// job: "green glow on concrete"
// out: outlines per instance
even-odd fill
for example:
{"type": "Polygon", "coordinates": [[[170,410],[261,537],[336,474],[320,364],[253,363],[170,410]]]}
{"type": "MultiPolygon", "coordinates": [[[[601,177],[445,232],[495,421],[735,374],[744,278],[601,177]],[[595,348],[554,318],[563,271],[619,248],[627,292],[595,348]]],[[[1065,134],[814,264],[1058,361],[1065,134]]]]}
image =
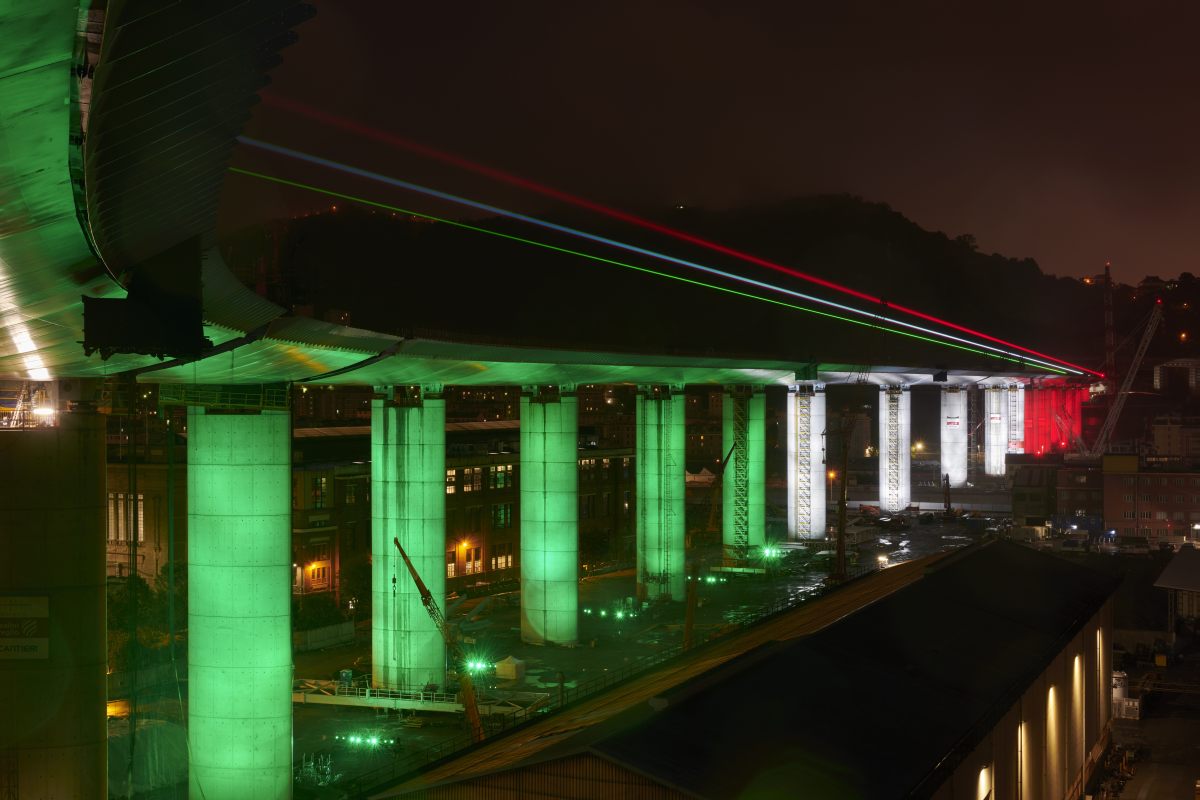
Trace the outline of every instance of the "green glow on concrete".
{"type": "Polygon", "coordinates": [[[291,798],[292,785],[291,539],[291,434],[289,413],[268,411],[260,414],[208,414],[203,408],[188,407],[188,540],[190,797],[211,800],[227,798],[291,798]]]}
{"type": "Polygon", "coordinates": [[[685,600],[685,398],[681,388],[669,394],[666,387],[659,387],[659,392],[639,390],[636,400],[636,478],[638,595],[640,599],[653,599],[663,595],[675,600],[685,600]]]}
{"type": "Polygon", "coordinates": [[[379,398],[372,401],[371,433],[372,527],[372,676],[375,687],[407,689],[445,683],[445,646],[440,633],[422,604],[421,597],[392,541],[398,538],[434,598],[444,607],[447,545],[445,533],[445,400],[426,396],[418,404],[396,405],[379,398]]]}
{"type": "Polygon", "coordinates": [[[0,656],[0,796],[18,798],[79,798],[100,796],[107,783],[105,581],[105,426],[99,414],[60,414],[59,427],[0,432],[0,577],[0,624],[17,627],[20,633],[6,632],[4,642],[20,649],[0,656]]]}
{"type": "Polygon", "coordinates": [[[1022,359],[968,346],[796,304],[632,264],[485,228],[460,221],[454,220],[303,183],[243,169],[230,167],[231,172],[368,206],[413,216],[499,238],[518,242],[608,265],[652,275],[782,307],[811,314],[983,356],[1021,365],[1023,369],[1035,369],[1066,375],[1066,370],[1028,363],[1022,359]]]}
{"type": "Polygon", "coordinates": [[[734,399],[727,390],[723,399],[723,449],[727,454],[732,445],[733,451],[722,477],[723,514],[723,543],[727,548],[735,546],[735,516],[743,505],[748,521],[747,544],[751,552],[765,543],[765,396],[761,387],[755,387],[747,399],[747,426],[745,443],[735,442],[733,409],[734,399]],[[743,459],[748,482],[748,495],[743,499],[736,498],[736,474],[743,459]]]}
{"type": "Polygon", "coordinates": [[[523,392],[520,412],[521,640],[531,643],[573,644],[577,641],[578,575],[578,532],[577,397],[564,393],[557,399],[544,400],[523,392]]]}

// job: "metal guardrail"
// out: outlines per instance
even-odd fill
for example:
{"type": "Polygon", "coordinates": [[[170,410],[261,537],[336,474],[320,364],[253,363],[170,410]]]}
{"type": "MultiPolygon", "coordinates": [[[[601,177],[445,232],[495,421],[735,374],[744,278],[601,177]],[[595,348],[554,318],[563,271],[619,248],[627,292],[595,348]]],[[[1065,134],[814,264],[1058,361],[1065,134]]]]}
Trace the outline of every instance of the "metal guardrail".
{"type": "MultiPolygon", "coordinates": [[[[747,622],[731,630],[727,628],[711,632],[686,652],[682,644],[670,646],[659,652],[637,659],[572,688],[564,687],[551,694],[548,702],[512,712],[484,716],[486,738],[480,743],[472,742],[470,735],[465,733],[426,748],[403,755],[390,763],[349,778],[339,785],[349,798],[364,798],[384,785],[420,771],[436,762],[477,746],[486,745],[494,735],[536,721],[633,678],[658,666],[720,640],[739,631],[760,624],[827,594],[838,587],[830,586],[818,589],[798,599],[784,599],[767,606],[747,622]]],[[[848,570],[847,583],[880,570],[879,564],[865,564],[848,570]]]]}
{"type": "Polygon", "coordinates": [[[290,391],[286,384],[228,385],[189,384],[161,384],[158,397],[160,405],[183,405],[213,408],[259,410],[263,409],[286,410],[290,407],[290,391]]]}
{"type": "Polygon", "coordinates": [[[460,703],[457,694],[434,692],[395,690],[357,686],[347,686],[339,683],[335,691],[335,696],[341,696],[371,698],[384,698],[419,702],[460,703]]]}

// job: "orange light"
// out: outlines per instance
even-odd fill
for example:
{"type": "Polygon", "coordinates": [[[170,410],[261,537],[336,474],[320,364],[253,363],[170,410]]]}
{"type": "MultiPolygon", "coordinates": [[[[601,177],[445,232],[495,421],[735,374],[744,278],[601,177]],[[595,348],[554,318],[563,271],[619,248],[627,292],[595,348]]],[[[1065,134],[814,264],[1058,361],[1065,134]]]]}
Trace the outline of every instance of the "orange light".
{"type": "Polygon", "coordinates": [[[834,480],[837,476],[837,472],[835,470],[832,470],[828,471],[827,476],[830,480],[834,480]]]}

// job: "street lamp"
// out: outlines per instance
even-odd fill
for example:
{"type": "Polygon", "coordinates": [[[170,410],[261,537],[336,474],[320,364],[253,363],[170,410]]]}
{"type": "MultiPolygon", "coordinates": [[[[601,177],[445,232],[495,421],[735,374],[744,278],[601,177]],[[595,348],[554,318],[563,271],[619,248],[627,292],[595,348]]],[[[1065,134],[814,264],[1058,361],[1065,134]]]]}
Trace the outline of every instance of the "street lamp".
{"type": "Polygon", "coordinates": [[[838,474],[836,470],[828,470],[827,474],[828,480],[828,503],[832,505],[833,501],[833,486],[838,474]]]}

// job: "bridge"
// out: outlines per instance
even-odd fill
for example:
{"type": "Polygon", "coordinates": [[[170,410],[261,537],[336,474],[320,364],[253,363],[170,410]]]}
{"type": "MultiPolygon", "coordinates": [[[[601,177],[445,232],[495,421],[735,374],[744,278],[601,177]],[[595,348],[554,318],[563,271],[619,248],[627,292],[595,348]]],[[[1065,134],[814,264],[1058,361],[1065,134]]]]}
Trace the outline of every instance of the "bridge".
{"type": "MultiPolygon", "coordinates": [[[[239,284],[212,241],[215,213],[227,162],[258,91],[311,9],[293,0],[176,5],[111,0],[105,9],[82,12],[68,0],[0,6],[6,32],[0,54],[0,379],[36,387],[46,400],[38,427],[0,430],[0,516],[7,524],[0,545],[0,619],[13,621],[0,641],[0,674],[8,722],[0,733],[1,763],[20,793],[83,797],[106,782],[104,571],[104,390],[115,381],[159,384],[167,401],[187,406],[190,778],[194,797],[290,797],[292,776],[292,661],[290,641],[290,416],[280,387],[306,383],[377,387],[371,410],[374,693],[363,701],[409,702],[412,687],[446,683],[444,645],[407,581],[392,595],[393,537],[399,537],[434,593],[444,595],[445,386],[521,386],[521,636],[529,643],[572,645],[577,641],[577,387],[588,383],[637,386],[637,575],[642,599],[684,600],[684,386],[724,386],[724,435],[731,457],[724,492],[723,544],[735,558],[749,558],[765,546],[764,491],[765,389],[786,389],[788,538],[826,537],[823,447],[831,386],[867,383],[878,387],[880,506],[892,512],[910,507],[910,393],[915,385],[941,387],[941,470],[955,487],[967,481],[968,398],[981,391],[987,473],[1003,474],[1005,453],[1028,450],[1034,439],[1078,435],[1080,391],[1063,380],[1083,373],[1064,362],[956,330],[872,350],[880,364],[858,364],[850,323],[824,318],[806,333],[806,349],[827,348],[823,359],[741,358],[603,349],[564,349],[395,335],[296,317],[239,284]]],[[[879,307],[864,311],[868,331],[897,330],[879,307]]]]}

